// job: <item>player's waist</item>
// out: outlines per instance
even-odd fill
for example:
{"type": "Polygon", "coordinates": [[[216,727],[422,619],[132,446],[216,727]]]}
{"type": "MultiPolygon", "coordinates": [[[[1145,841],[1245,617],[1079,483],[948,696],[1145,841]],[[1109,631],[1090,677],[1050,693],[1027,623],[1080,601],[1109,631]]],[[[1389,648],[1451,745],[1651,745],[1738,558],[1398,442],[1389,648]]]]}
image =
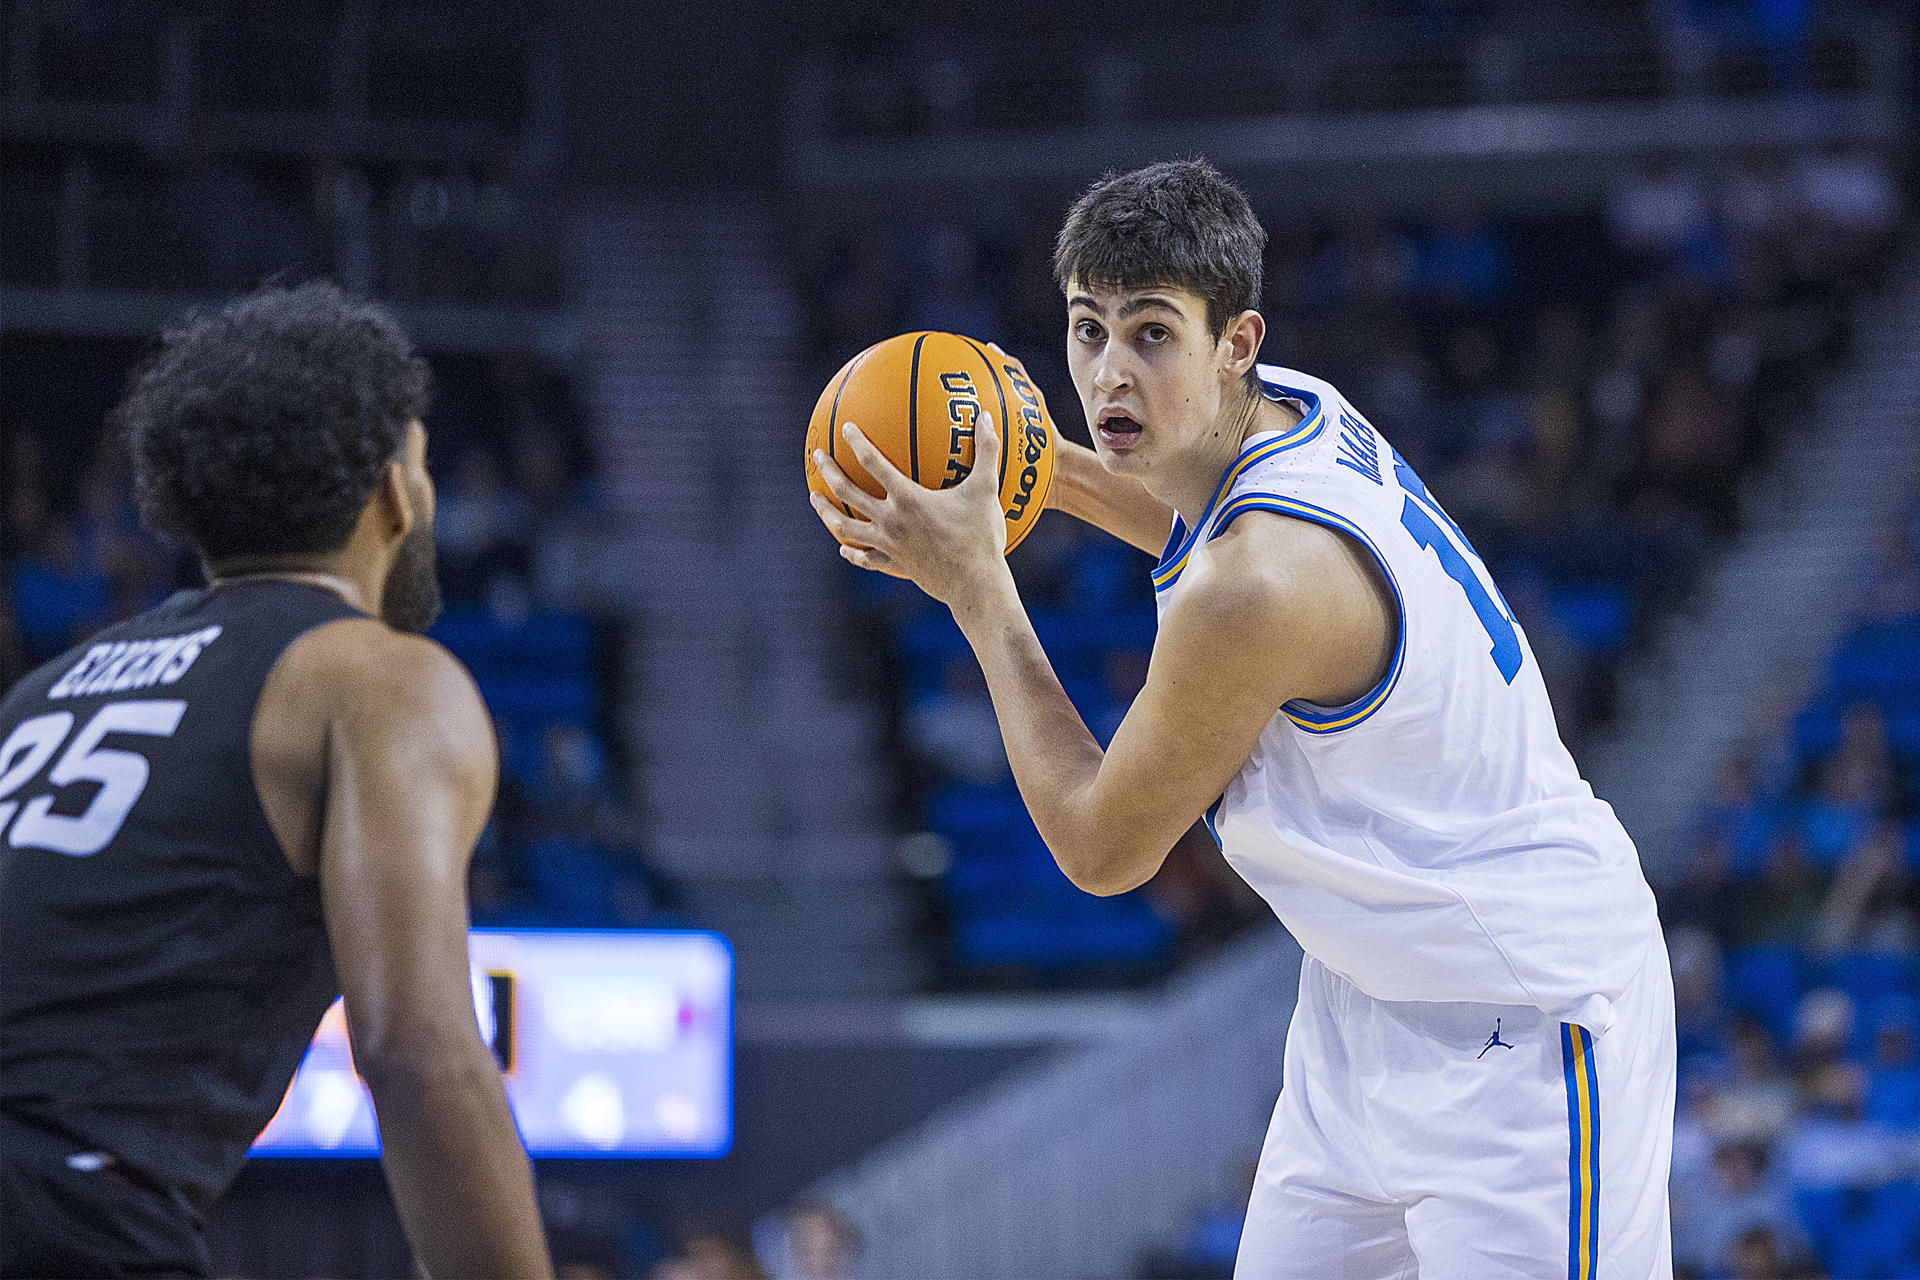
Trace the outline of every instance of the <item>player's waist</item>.
{"type": "Polygon", "coordinates": [[[54,1121],[15,1106],[0,1104],[0,1152],[8,1161],[26,1164],[58,1164],[79,1172],[92,1172],[171,1201],[185,1195],[177,1185],[142,1169],[96,1141],[73,1134],[54,1121]]]}

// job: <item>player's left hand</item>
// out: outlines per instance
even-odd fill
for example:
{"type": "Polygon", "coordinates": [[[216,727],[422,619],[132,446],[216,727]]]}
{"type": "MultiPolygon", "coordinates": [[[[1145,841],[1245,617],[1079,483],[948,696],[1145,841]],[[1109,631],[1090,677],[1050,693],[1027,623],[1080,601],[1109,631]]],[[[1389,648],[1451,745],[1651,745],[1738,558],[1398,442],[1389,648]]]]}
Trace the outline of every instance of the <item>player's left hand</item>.
{"type": "Polygon", "coordinates": [[[810,495],[814,509],[831,532],[844,541],[840,554],[856,566],[907,578],[950,607],[980,585],[1005,572],[1006,529],[997,486],[1001,448],[999,430],[989,414],[982,411],[976,424],[974,466],[967,477],[949,490],[929,490],[904,474],[852,423],[843,424],[842,433],[857,460],[880,485],[884,494],[876,498],[851,481],[823,450],[814,451],[813,462],[834,497],[852,516],[817,493],[810,495]]]}

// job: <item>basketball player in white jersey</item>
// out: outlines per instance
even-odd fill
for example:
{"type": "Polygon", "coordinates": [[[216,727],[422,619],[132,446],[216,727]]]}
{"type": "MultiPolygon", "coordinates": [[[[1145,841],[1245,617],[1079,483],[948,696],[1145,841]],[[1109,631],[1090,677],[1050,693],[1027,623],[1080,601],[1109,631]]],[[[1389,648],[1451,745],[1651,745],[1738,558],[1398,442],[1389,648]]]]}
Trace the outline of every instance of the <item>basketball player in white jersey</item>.
{"type": "Polygon", "coordinates": [[[1054,504],[1162,557],[1153,574],[1161,620],[1146,685],[1104,753],[1069,702],[1039,645],[1004,561],[996,432],[982,426],[975,477],[941,493],[912,484],[851,425],[842,432],[886,496],[870,498],[820,453],[814,460],[854,516],[814,499],[852,564],[908,577],[949,606],[983,666],[1022,796],[1062,870],[1086,891],[1113,895],[1143,884],[1195,821],[1204,821],[1232,865],[1265,897],[1307,953],[1285,1052],[1284,1085],[1259,1166],[1235,1273],[1240,1280],[1346,1277],[1662,1278],[1671,1274],[1667,1202],[1675,1055],[1671,980],[1654,904],[1629,836],[1582,779],[1558,736],[1537,664],[1483,563],[1419,479],[1340,392],[1316,377],[1256,362],[1265,327],[1256,304],[1265,236],[1242,194],[1204,162],[1176,162],[1102,180],[1072,208],[1057,245],[1055,271],[1068,299],[1069,363],[1097,448],[1064,450],[1054,504]]]}

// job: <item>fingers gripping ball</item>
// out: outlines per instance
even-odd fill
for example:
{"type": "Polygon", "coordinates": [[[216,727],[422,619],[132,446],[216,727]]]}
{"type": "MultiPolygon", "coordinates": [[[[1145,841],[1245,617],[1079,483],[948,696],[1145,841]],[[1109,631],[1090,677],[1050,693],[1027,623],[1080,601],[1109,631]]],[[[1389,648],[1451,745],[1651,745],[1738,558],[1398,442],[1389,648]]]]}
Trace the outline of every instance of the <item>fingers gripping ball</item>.
{"type": "Polygon", "coordinates": [[[957,484],[971,472],[975,454],[975,425],[982,411],[990,415],[1003,440],[999,489],[1009,552],[1029,532],[1045,507],[1054,472],[1053,429],[1044,401],[1018,361],[972,339],[945,332],[914,332],[891,337],[859,353],[832,377],[814,408],[806,436],[806,475],[809,489],[834,500],[812,461],[813,450],[825,450],[855,484],[878,497],[881,487],[855,459],[839,428],[854,422],[897,468],[925,487],[942,490],[957,484]]]}

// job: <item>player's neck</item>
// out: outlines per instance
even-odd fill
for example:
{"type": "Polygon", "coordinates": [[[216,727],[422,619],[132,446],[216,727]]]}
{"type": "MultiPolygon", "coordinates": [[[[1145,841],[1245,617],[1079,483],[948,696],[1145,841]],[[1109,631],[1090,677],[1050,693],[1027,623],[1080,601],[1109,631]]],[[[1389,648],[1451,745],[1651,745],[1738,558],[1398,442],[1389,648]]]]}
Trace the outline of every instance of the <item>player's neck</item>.
{"type": "Polygon", "coordinates": [[[1255,394],[1231,404],[1224,412],[1216,429],[1207,433],[1190,454],[1190,463],[1176,483],[1178,492],[1155,492],[1155,496],[1173,507],[1190,530],[1206,517],[1211,502],[1220,489],[1222,480],[1252,436],[1271,431],[1282,431],[1298,424],[1302,417],[1290,406],[1255,394]]]}
{"type": "Polygon", "coordinates": [[[206,566],[210,585],[216,587],[236,581],[266,578],[303,583],[331,591],[362,612],[379,615],[380,597],[355,575],[325,557],[258,557],[226,560],[206,566]]]}

